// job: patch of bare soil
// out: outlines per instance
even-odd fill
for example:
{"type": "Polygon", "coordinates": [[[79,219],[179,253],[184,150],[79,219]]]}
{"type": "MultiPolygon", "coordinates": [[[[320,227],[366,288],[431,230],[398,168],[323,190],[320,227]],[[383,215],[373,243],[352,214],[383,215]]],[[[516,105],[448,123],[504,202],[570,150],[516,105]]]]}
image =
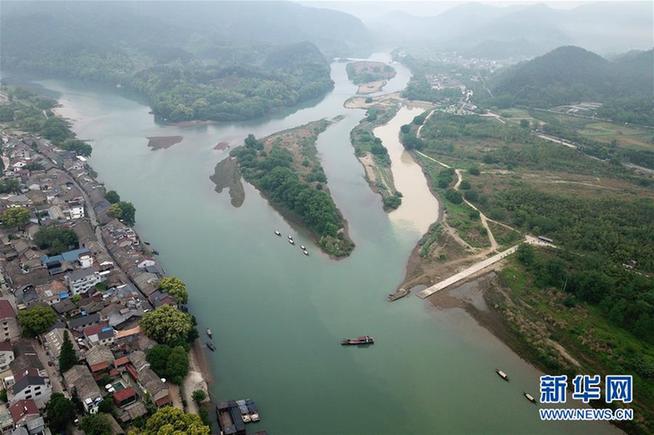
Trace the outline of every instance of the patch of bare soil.
{"type": "Polygon", "coordinates": [[[387,80],[378,80],[380,81],[375,81],[362,84],[358,87],[357,93],[362,95],[374,93],[381,91],[386,84],[387,84],[387,80]]]}
{"type": "Polygon", "coordinates": [[[169,148],[174,145],[181,142],[184,138],[181,136],[155,136],[153,137],[147,137],[148,141],[149,139],[147,146],[151,148],[152,150],[165,149],[169,148]]]}
{"type": "Polygon", "coordinates": [[[216,144],[214,147],[215,150],[225,150],[230,148],[230,144],[228,142],[224,142],[224,141],[216,144]]]}
{"type": "Polygon", "coordinates": [[[214,173],[210,178],[215,184],[215,191],[221,193],[226,188],[228,188],[232,206],[239,207],[243,204],[245,194],[240,172],[236,159],[231,157],[227,157],[216,165],[214,173]]]}

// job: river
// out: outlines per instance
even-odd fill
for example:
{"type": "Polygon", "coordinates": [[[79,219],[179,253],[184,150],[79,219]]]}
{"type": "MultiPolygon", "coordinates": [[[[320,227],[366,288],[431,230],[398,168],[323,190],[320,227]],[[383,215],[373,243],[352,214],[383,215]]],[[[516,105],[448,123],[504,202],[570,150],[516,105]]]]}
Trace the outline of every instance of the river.
{"type": "MultiPolygon", "coordinates": [[[[59,96],[62,114],[70,118],[79,137],[92,140],[94,150],[91,162],[101,180],[137,207],[137,231],[157,249],[166,271],[182,278],[190,287],[190,305],[201,330],[212,328],[217,351],[207,354],[215,380],[210,389],[215,400],[251,398],[257,402],[263,420],[250,430],[266,429],[272,434],[425,434],[588,433],[612,433],[616,430],[607,425],[541,423],[536,408],[522,397],[522,390],[537,395],[539,371],[516,355],[460,309],[438,310],[413,296],[389,304],[384,297],[402,281],[408,256],[429,220],[408,226],[406,220],[423,206],[427,215],[435,218],[433,197],[428,204],[418,204],[401,176],[398,183],[412,212],[397,219],[383,212],[379,196],[371,192],[349,141],[349,132],[364,115],[364,111],[343,109],[343,102],[357,90],[347,79],[343,62],[331,66],[336,88],[316,104],[283,117],[243,123],[179,126],[157,126],[147,106],[105,90],[51,79],[39,83],[59,96]],[[229,153],[212,148],[220,141],[238,144],[247,133],[262,136],[320,118],[345,115],[321,134],[317,143],[334,200],[349,223],[350,235],[357,245],[351,257],[341,261],[330,260],[301,233],[295,239],[311,251],[309,258],[272,233],[276,229],[292,234],[298,233],[249,185],[245,185],[245,203],[239,208],[232,207],[227,193],[216,194],[209,179],[216,163],[229,153]],[[168,149],[153,151],[147,147],[147,136],[183,135],[184,140],[168,149]],[[376,336],[376,345],[365,349],[339,347],[339,339],[366,334],[376,336]],[[493,371],[499,366],[511,375],[511,383],[502,382],[493,371]]],[[[396,64],[398,75],[387,85],[387,91],[403,89],[409,78],[408,69],[396,64]]],[[[427,188],[423,178],[416,189],[427,188]]]]}

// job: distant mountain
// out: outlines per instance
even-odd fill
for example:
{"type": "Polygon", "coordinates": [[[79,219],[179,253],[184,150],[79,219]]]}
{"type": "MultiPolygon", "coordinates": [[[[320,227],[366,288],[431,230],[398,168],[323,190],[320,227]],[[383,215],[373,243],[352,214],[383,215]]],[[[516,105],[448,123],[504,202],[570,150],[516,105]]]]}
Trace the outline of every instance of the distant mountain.
{"type": "Polygon", "coordinates": [[[492,90],[497,99],[508,99],[513,104],[521,104],[531,106],[546,107],[588,100],[606,101],[611,99],[635,97],[648,97],[654,99],[653,50],[631,54],[625,58],[612,62],[594,53],[575,46],[563,46],[544,55],[517,65],[499,74],[491,83],[492,90]]]}
{"type": "Polygon", "coordinates": [[[188,2],[172,1],[159,2],[145,1],[100,2],[90,1],[68,1],[28,2],[4,1],[1,17],[3,54],[11,56],[20,54],[22,50],[69,49],[76,47],[94,49],[135,48],[156,56],[170,47],[189,52],[195,52],[203,48],[234,43],[238,45],[257,44],[286,44],[308,41],[314,43],[327,55],[348,56],[370,48],[370,35],[359,19],[339,11],[302,6],[296,3],[281,1],[249,1],[245,2],[227,1],[188,2]]]}
{"type": "Polygon", "coordinates": [[[398,38],[406,45],[423,45],[444,50],[450,50],[476,56],[492,58],[530,56],[539,55],[563,45],[576,45],[601,53],[623,52],[632,49],[646,49],[652,45],[652,33],[654,26],[654,6],[652,2],[603,2],[587,4],[570,9],[555,9],[542,4],[499,6],[471,3],[458,6],[433,17],[419,17],[404,13],[390,14],[369,25],[376,36],[384,36],[390,40],[398,38]]]}
{"type": "Polygon", "coordinates": [[[126,1],[120,2],[74,1],[17,2],[3,1],[0,22],[2,37],[0,41],[1,65],[3,72],[28,72],[102,83],[136,93],[146,98],[158,119],[167,122],[194,120],[232,121],[257,118],[323,95],[333,88],[328,57],[358,55],[370,47],[369,32],[358,19],[344,13],[281,1],[238,2],[206,1],[126,1]]]}

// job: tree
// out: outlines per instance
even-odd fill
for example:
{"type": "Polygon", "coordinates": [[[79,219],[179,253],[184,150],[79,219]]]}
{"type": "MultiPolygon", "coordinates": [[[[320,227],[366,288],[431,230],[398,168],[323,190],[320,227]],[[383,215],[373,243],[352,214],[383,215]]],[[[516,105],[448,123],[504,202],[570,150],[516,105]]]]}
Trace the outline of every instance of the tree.
{"type": "Polygon", "coordinates": [[[51,396],[49,401],[46,406],[46,414],[50,429],[59,432],[63,432],[68,424],[69,423],[74,420],[75,414],[75,407],[71,400],[67,399],[63,394],[54,392],[51,396]]]}
{"type": "Polygon", "coordinates": [[[480,168],[475,166],[470,168],[469,168],[468,172],[472,175],[476,176],[480,175],[480,168]]]}
{"type": "Polygon", "coordinates": [[[147,336],[161,344],[165,344],[172,346],[186,343],[187,340],[193,328],[192,320],[190,315],[179,310],[175,307],[170,305],[162,305],[156,309],[145,314],[140,322],[141,329],[147,336]]]}
{"type": "Polygon", "coordinates": [[[210,428],[204,424],[199,416],[192,414],[186,413],[179,409],[169,406],[158,409],[147,421],[144,428],[142,435],[184,434],[197,435],[206,435],[210,434],[210,428]]]}
{"type": "Polygon", "coordinates": [[[43,227],[35,234],[34,241],[40,249],[47,250],[50,255],[55,255],[78,247],[79,245],[78,237],[74,231],[70,229],[55,225],[48,225],[50,226],[43,227]]]}
{"type": "Polygon", "coordinates": [[[115,191],[113,190],[109,190],[111,191],[107,191],[105,195],[105,199],[112,204],[116,204],[116,203],[120,202],[120,198],[119,194],[115,191]]]}
{"type": "Polygon", "coordinates": [[[188,295],[186,284],[178,278],[173,276],[162,278],[159,284],[159,289],[175,297],[179,304],[183,304],[187,303],[188,295]]]}
{"type": "Polygon", "coordinates": [[[107,396],[99,403],[98,408],[99,412],[104,413],[110,414],[113,412],[114,408],[114,404],[113,400],[111,396],[107,396]]]}
{"type": "Polygon", "coordinates": [[[59,357],[59,370],[62,375],[71,368],[78,362],[76,354],[68,332],[69,331],[65,331],[59,357]]]}
{"type": "Polygon", "coordinates": [[[520,120],[520,127],[525,128],[529,128],[530,124],[528,120],[527,119],[524,119],[520,120]]]}
{"type": "Polygon", "coordinates": [[[3,224],[7,227],[12,228],[16,228],[21,229],[29,222],[30,218],[30,213],[28,209],[23,207],[13,207],[4,211],[0,217],[3,224]]]}
{"type": "Polygon", "coordinates": [[[116,203],[112,204],[107,213],[112,217],[122,220],[126,225],[133,226],[135,223],[135,208],[131,202],[120,201],[116,203]]]}
{"type": "Polygon", "coordinates": [[[161,377],[169,379],[172,383],[181,384],[188,373],[189,364],[188,363],[188,355],[186,349],[181,346],[172,347],[165,345],[155,345],[147,352],[147,360],[150,364],[151,368],[161,377]]]}
{"type": "Polygon", "coordinates": [[[193,391],[192,395],[192,399],[197,403],[199,404],[205,400],[207,395],[205,391],[200,389],[193,391]]]}
{"type": "Polygon", "coordinates": [[[534,250],[532,246],[524,243],[518,247],[517,254],[517,258],[523,265],[529,266],[533,264],[535,256],[534,250]]]}
{"type": "Polygon", "coordinates": [[[462,203],[463,199],[460,193],[457,191],[453,189],[447,189],[445,193],[445,198],[451,202],[455,204],[459,204],[462,203]]]}
{"type": "Polygon", "coordinates": [[[30,337],[35,337],[47,331],[57,320],[57,316],[51,307],[42,305],[38,305],[18,311],[18,320],[23,330],[23,334],[30,337]]]}
{"type": "Polygon", "coordinates": [[[111,425],[109,421],[104,414],[91,414],[82,418],[80,426],[86,435],[112,435],[112,430],[111,425]]]}
{"type": "Polygon", "coordinates": [[[78,155],[87,157],[91,155],[92,151],[92,147],[87,143],[81,140],[75,139],[69,139],[64,141],[64,143],[60,146],[65,150],[71,151],[78,155]]]}

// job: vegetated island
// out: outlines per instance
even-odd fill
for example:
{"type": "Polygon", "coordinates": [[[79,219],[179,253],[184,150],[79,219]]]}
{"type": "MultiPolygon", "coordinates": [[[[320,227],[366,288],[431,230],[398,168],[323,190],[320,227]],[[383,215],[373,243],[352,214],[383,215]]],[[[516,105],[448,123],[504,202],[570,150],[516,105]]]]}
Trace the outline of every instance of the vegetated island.
{"type": "Polygon", "coordinates": [[[396,190],[391,169],[391,161],[387,150],[380,139],[374,136],[373,129],[388,122],[395,116],[400,106],[397,101],[390,99],[374,101],[368,97],[370,103],[366,115],[352,131],[350,135],[352,144],[355,149],[355,155],[364,167],[366,180],[373,191],[381,195],[384,210],[389,211],[398,208],[401,203],[401,193],[396,190]]]}
{"type": "Polygon", "coordinates": [[[169,148],[174,145],[181,142],[184,138],[181,136],[157,136],[153,137],[147,137],[149,143],[146,145],[154,151],[161,149],[165,149],[169,148]]]}
{"type": "Polygon", "coordinates": [[[303,224],[311,231],[321,249],[332,257],[344,257],[349,255],[354,248],[354,244],[349,237],[345,220],[336,206],[327,188],[327,179],[318,157],[315,144],[318,137],[327,127],[339,119],[329,120],[322,119],[294,128],[276,133],[258,141],[252,134],[247,137],[243,146],[233,149],[230,154],[237,159],[243,177],[257,188],[271,203],[277,210],[290,220],[303,224]]]}
{"type": "Polygon", "coordinates": [[[362,94],[367,94],[380,91],[386,84],[389,79],[393,78],[396,74],[396,70],[389,65],[382,62],[370,61],[356,61],[347,64],[346,69],[349,78],[354,84],[359,85],[357,93],[362,94]]]}

